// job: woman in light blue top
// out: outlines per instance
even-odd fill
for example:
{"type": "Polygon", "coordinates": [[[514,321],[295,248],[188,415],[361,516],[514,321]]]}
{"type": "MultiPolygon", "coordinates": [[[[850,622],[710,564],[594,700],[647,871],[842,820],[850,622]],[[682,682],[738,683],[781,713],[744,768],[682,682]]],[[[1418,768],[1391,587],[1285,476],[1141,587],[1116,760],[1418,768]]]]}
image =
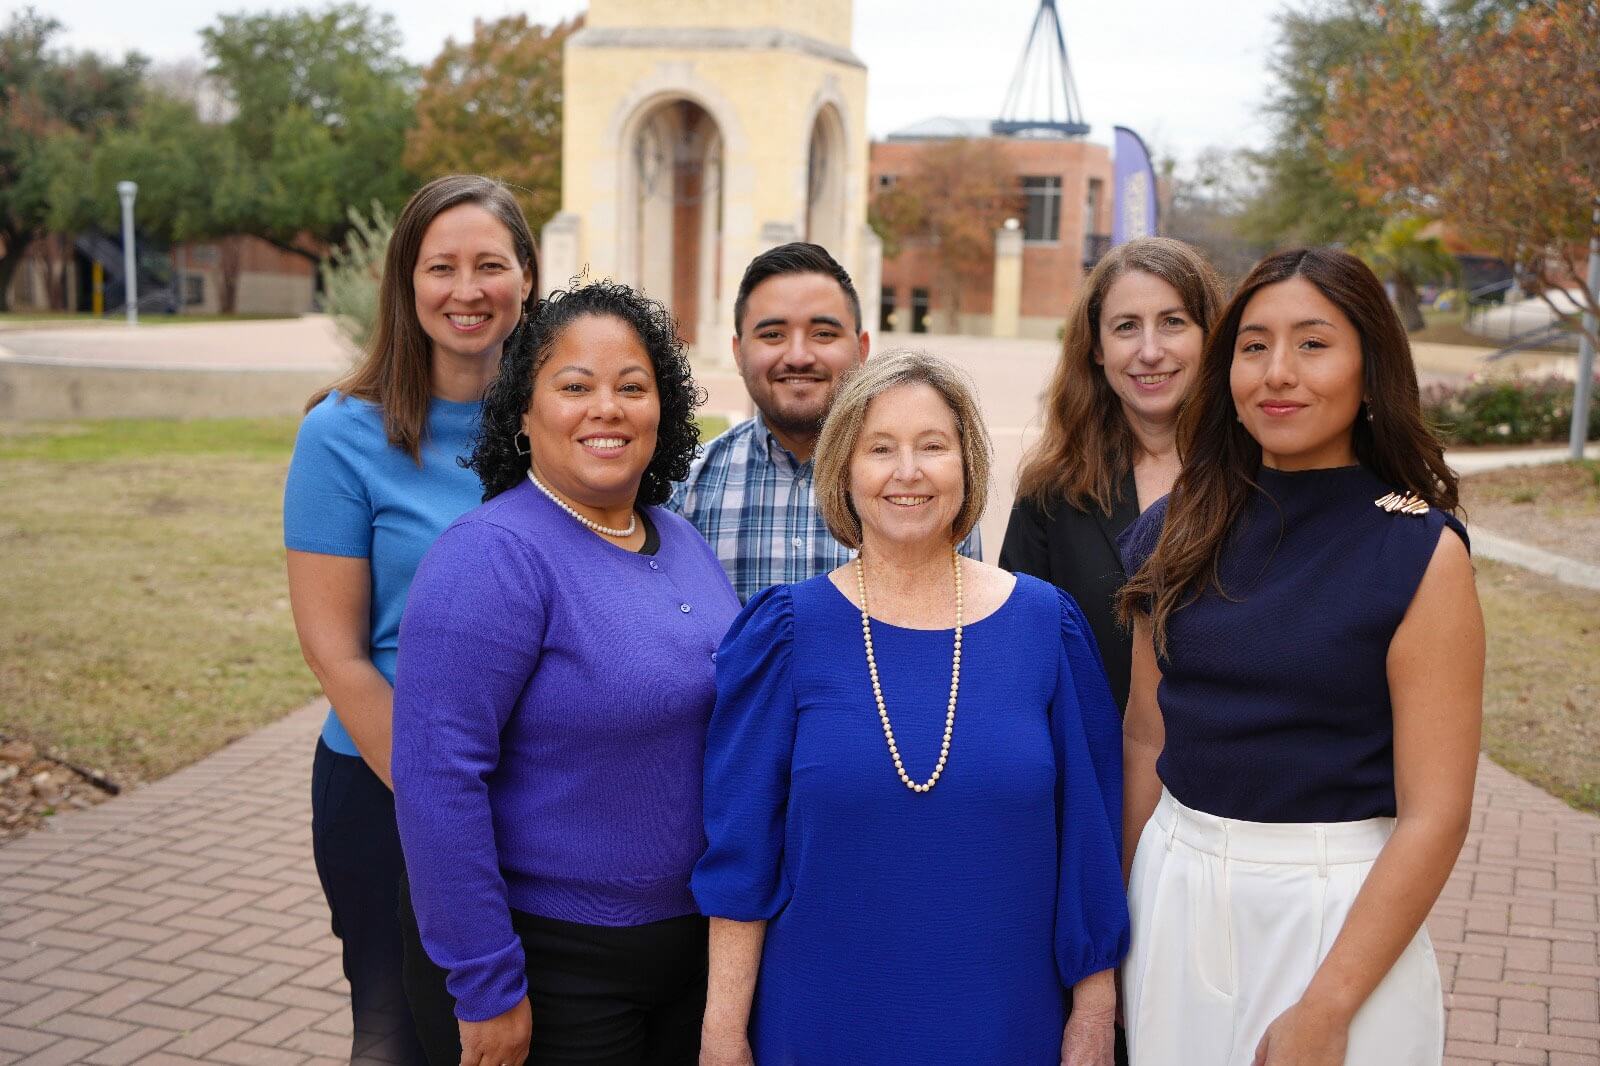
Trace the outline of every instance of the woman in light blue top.
{"type": "Polygon", "coordinates": [[[452,176],[434,180],[416,193],[400,215],[387,251],[373,338],[364,361],[336,384],[312,397],[297,440],[285,490],[284,517],[290,599],[303,654],[333,704],[316,751],[312,780],[314,854],[353,995],[353,1063],[424,1064],[401,982],[402,940],[397,915],[401,860],[389,771],[394,673],[401,615],[416,566],[439,532],[480,501],[479,479],[456,460],[470,451],[484,389],[495,374],[505,341],[537,297],[537,261],[532,235],[514,199],[502,184],[479,176],[452,176]]]}

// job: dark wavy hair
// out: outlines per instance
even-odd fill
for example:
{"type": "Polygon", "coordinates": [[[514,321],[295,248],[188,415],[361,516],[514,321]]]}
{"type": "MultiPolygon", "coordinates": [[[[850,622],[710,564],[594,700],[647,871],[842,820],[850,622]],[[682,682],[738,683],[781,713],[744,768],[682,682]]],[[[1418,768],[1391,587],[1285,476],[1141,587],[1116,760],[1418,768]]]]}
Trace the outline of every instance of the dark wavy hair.
{"type": "Polygon", "coordinates": [[[693,379],[687,354],[668,308],[621,283],[602,280],[549,293],[526,324],[509,339],[496,377],[485,394],[477,438],[472,455],[461,460],[462,465],[475,471],[484,487],[483,500],[489,500],[523,481],[530,467],[530,455],[518,453],[515,438],[532,400],[534,379],[564,330],[583,316],[613,317],[633,328],[650,358],[661,407],[656,448],[640,482],[637,504],[658,505],[668,500],[672,483],[686,478],[700,439],[694,411],[706,398],[693,379]]]}
{"type": "Polygon", "coordinates": [[[1366,417],[1357,414],[1349,428],[1356,460],[1394,489],[1414,492],[1435,509],[1455,514],[1459,505],[1457,477],[1445,463],[1442,445],[1423,415],[1414,362],[1405,330],[1379,279],[1357,257],[1335,248],[1315,247],[1280,252],[1261,260],[1241,283],[1209,337],[1198,378],[1178,420],[1178,448],[1183,464],[1170,496],[1168,513],[1153,552],[1117,595],[1119,616],[1127,624],[1137,615],[1148,616],[1156,651],[1165,654],[1166,623],[1173,612],[1209,588],[1224,596],[1219,570],[1221,553],[1252,492],[1262,491],[1256,479],[1263,449],[1237,418],[1229,376],[1244,312],[1251,299],[1264,287],[1299,277],[1310,283],[1350,319],[1360,336],[1366,417]]]}

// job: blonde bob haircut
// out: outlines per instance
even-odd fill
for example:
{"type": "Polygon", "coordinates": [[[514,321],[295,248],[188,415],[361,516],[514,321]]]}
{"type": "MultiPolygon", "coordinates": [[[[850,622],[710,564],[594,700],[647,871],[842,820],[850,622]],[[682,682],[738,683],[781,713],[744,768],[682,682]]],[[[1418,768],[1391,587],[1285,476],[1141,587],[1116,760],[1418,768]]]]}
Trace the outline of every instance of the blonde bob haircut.
{"type": "Polygon", "coordinates": [[[814,487],[818,508],[830,532],[845,546],[859,551],[862,545],[862,526],[850,497],[850,467],[872,400],[902,385],[926,384],[940,394],[953,413],[956,425],[964,475],[964,499],[951,527],[951,545],[959,544],[977,524],[987,501],[992,458],[991,445],[969,377],[950,361],[922,350],[899,350],[873,355],[845,378],[831,406],[815,452],[814,487]]]}

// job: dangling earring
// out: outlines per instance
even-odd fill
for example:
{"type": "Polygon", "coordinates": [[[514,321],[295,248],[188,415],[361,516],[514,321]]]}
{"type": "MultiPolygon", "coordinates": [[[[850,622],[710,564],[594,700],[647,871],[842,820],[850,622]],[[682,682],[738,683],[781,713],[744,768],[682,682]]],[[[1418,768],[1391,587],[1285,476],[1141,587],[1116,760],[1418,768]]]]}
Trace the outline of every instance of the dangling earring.
{"type": "Polygon", "coordinates": [[[1365,416],[1369,424],[1374,422],[1374,414],[1373,409],[1369,400],[1364,400],[1363,404],[1365,408],[1365,416]]]}
{"type": "Polygon", "coordinates": [[[513,443],[516,453],[520,457],[525,457],[531,455],[531,440],[524,431],[518,430],[513,435],[513,443]]]}

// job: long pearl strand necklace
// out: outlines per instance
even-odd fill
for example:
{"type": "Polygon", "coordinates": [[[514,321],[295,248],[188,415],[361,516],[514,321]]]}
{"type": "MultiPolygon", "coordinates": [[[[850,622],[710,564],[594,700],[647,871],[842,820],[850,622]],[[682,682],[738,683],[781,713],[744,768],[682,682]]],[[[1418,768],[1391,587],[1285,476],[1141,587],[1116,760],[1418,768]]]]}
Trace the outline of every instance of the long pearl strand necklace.
{"type": "Polygon", "coordinates": [[[875,658],[862,557],[856,556],[855,565],[866,655],[872,687],[882,727],[893,764],[901,782],[912,791],[922,793],[930,791],[941,777],[948,760],[958,697],[963,627],[963,602],[961,568],[959,552],[952,550],[955,587],[955,630],[950,692],[940,756],[930,777],[923,783],[914,782],[905,771],[882,694],[875,658]]]}
{"type": "Polygon", "coordinates": [[[637,530],[637,512],[631,513],[628,527],[620,529],[603,526],[583,516],[559,497],[538,479],[530,468],[527,474],[528,478],[540,491],[560,508],[584,526],[596,532],[609,537],[621,539],[632,536],[637,530]]]}

